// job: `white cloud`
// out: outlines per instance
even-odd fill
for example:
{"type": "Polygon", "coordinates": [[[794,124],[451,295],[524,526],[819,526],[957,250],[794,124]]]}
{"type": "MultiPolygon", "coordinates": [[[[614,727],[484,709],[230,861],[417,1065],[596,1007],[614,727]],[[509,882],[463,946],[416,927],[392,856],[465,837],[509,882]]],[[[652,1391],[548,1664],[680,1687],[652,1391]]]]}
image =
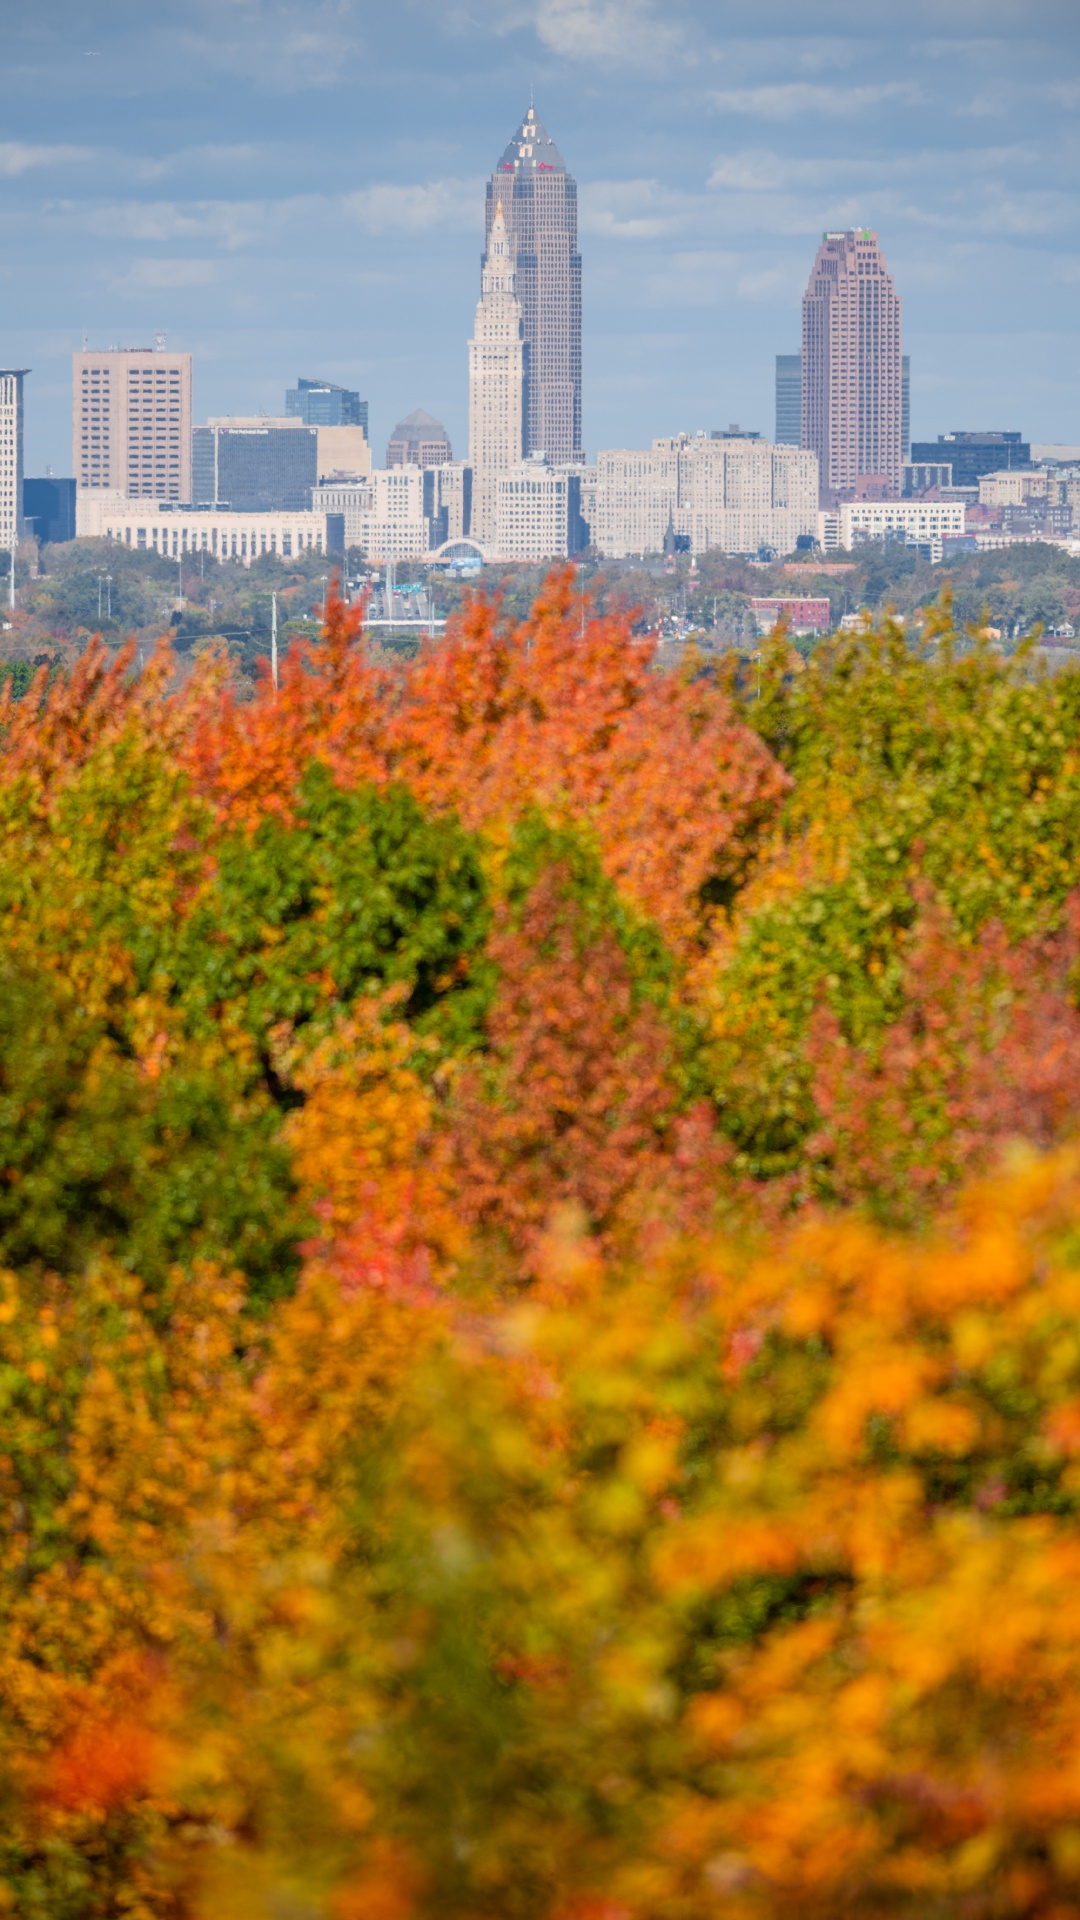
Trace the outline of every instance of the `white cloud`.
{"type": "Polygon", "coordinates": [[[539,39],[553,51],[568,58],[596,60],[641,66],[666,62],[683,37],[678,28],[668,23],[660,23],[647,0],[539,0],[534,22],[539,39]]]}
{"type": "Polygon", "coordinates": [[[750,114],[769,119],[786,120],[803,115],[823,115],[850,118],[891,101],[908,106],[918,104],[922,95],[913,83],[901,82],[847,87],[793,82],[789,83],[715,91],[711,96],[713,104],[723,112],[750,114]]]}
{"type": "Polygon", "coordinates": [[[235,252],[279,233],[282,225],[321,204],[317,196],[299,197],[277,202],[213,201],[100,202],[91,204],[69,201],[51,203],[46,212],[75,221],[82,232],[111,240],[158,244],[189,240],[210,240],[227,252],[235,252]]]}
{"type": "Polygon", "coordinates": [[[426,184],[408,185],[382,184],[359,190],[343,197],[342,206],[345,213],[371,234],[382,234],[398,230],[413,233],[449,226],[455,229],[481,229],[483,220],[483,182],[458,179],[446,179],[426,184]]]}
{"type": "Polygon", "coordinates": [[[583,236],[600,235],[624,239],[653,239],[678,232],[692,215],[694,203],[662,186],[655,179],[613,182],[592,182],[579,187],[580,229],[583,236]]]}
{"type": "Polygon", "coordinates": [[[0,175],[11,177],[18,176],[35,167],[83,165],[94,156],[93,150],[76,146],[54,145],[30,145],[19,142],[0,142],[0,175]]]}

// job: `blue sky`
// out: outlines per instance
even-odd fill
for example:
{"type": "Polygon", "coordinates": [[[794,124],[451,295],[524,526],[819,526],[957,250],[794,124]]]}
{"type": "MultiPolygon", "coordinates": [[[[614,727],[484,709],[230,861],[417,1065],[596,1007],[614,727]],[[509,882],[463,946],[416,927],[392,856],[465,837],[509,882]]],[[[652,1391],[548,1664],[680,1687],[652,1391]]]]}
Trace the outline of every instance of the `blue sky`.
{"type": "Polygon", "coordinates": [[[466,348],[478,287],[484,183],[534,89],[537,107],[580,183],[586,447],[647,444],[652,435],[737,422],[772,433],[774,353],[798,346],[800,296],[823,227],[876,227],[903,298],[916,438],[955,428],[1020,427],[1037,440],[1080,441],[1080,0],[756,0],[529,0],[31,0],[0,0],[0,363],[28,365],[28,471],[70,471],[70,355],[87,331],[92,345],[148,343],[157,328],[195,355],[195,415],[281,409],[284,389],[303,373],[359,387],[369,400],[377,459],[397,418],[421,405],[445,421],[458,452],[466,452],[466,348]]]}

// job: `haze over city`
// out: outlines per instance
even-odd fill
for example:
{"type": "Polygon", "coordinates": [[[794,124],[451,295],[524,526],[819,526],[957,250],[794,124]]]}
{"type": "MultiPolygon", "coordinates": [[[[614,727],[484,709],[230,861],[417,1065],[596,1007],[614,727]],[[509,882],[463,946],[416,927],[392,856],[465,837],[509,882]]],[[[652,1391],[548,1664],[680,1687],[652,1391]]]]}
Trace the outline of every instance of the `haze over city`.
{"type": "Polygon", "coordinates": [[[585,447],[644,445],[655,435],[739,422],[772,431],[774,354],[799,347],[800,300],[822,228],[874,227],[904,302],[904,347],[912,359],[912,438],[973,426],[1020,427],[1034,441],[1080,441],[1074,316],[1080,277],[1078,213],[1080,34],[1071,0],[1027,5],[912,4],[902,12],[834,3],[815,9],[813,34],[804,8],[561,0],[534,7],[334,4],[186,0],[156,14],[125,0],[81,7],[49,0],[5,23],[7,82],[0,142],[0,361],[33,369],[27,420],[27,471],[70,471],[71,356],[86,333],[92,345],[149,343],[157,330],[194,357],[196,416],[280,410],[282,390],[301,372],[339,381],[369,395],[373,448],[412,407],[429,408],[464,453],[467,440],[467,353],[483,240],[483,184],[532,94],[579,185],[583,291],[583,422],[585,447]]]}

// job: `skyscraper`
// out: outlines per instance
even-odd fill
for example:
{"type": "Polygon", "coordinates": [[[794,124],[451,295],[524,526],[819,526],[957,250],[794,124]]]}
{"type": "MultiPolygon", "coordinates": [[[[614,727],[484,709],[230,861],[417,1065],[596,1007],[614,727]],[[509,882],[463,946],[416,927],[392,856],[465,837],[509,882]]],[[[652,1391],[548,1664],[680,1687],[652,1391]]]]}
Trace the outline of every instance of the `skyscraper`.
{"type": "Polygon", "coordinates": [[[581,398],[581,258],[577,248],[577,186],[532,106],[505,151],[487,187],[486,232],[488,246],[498,206],[502,205],[515,277],[515,292],[521,306],[528,374],[525,428],[525,453],[544,451],[553,465],[583,461],[581,398]]]}
{"type": "Polygon", "coordinates": [[[0,369],[0,550],[15,553],[21,531],[24,455],[24,430],[23,385],[26,369],[0,369]]]}
{"type": "Polygon", "coordinates": [[[469,406],[470,462],[473,471],[472,532],[479,541],[494,541],[498,476],[523,460],[527,399],[527,352],[524,340],[522,310],[515,292],[515,276],[508,233],[501,200],[490,228],[473,338],[469,344],[469,406]]]}
{"type": "Polygon", "coordinates": [[[191,498],[192,355],[157,349],[109,349],[100,353],[83,352],[74,354],[73,449],[75,477],[80,489],[112,489],[129,496],[188,503],[191,498]]]}
{"type": "Polygon", "coordinates": [[[901,304],[874,232],[851,230],[823,235],[803,303],[802,394],[802,446],[818,453],[823,503],[828,504],[840,497],[897,497],[902,463],[902,389],[901,304]]]}

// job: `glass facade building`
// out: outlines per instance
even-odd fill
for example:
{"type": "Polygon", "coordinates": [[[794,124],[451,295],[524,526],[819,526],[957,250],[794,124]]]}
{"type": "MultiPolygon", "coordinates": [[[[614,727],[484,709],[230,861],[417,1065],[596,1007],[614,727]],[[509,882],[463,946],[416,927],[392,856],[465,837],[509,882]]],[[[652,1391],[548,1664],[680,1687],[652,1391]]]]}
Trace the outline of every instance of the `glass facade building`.
{"type": "Polygon", "coordinates": [[[192,501],[195,506],[228,507],[242,511],[272,510],[292,512],[310,509],[312,489],[318,482],[317,434],[314,428],[248,425],[242,426],[197,426],[192,433],[192,501]]]}
{"type": "Polygon", "coordinates": [[[915,443],[911,449],[911,461],[918,463],[949,463],[952,468],[952,486],[960,488],[976,487],[981,477],[987,474],[1031,466],[1031,443],[1024,442],[1019,431],[956,432],[940,436],[936,442],[915,443]]]}
{"type": "Polygon", "coordinates": [[[41,542],[57,543],[72,540],[76,537],[76,482],[74,478],[56,478],[50,476],[41,478],[26,478],[23,483],[23,514],[28,530],[41,542]]]}
{"type": "Polygon", "coordinates": [[[775,364],[775,444],[797,446],[801,445],[802,409],[802,353],[777,354],[775,364]]]}
{"type": "Polygon", "coordinates": [[[300,419],[307,426],[360,426],[368,439],[368,402],[361,399],[358,392],[324,381],[300,378],[295,388],[285,391],[286,416],[300,419]]]}

